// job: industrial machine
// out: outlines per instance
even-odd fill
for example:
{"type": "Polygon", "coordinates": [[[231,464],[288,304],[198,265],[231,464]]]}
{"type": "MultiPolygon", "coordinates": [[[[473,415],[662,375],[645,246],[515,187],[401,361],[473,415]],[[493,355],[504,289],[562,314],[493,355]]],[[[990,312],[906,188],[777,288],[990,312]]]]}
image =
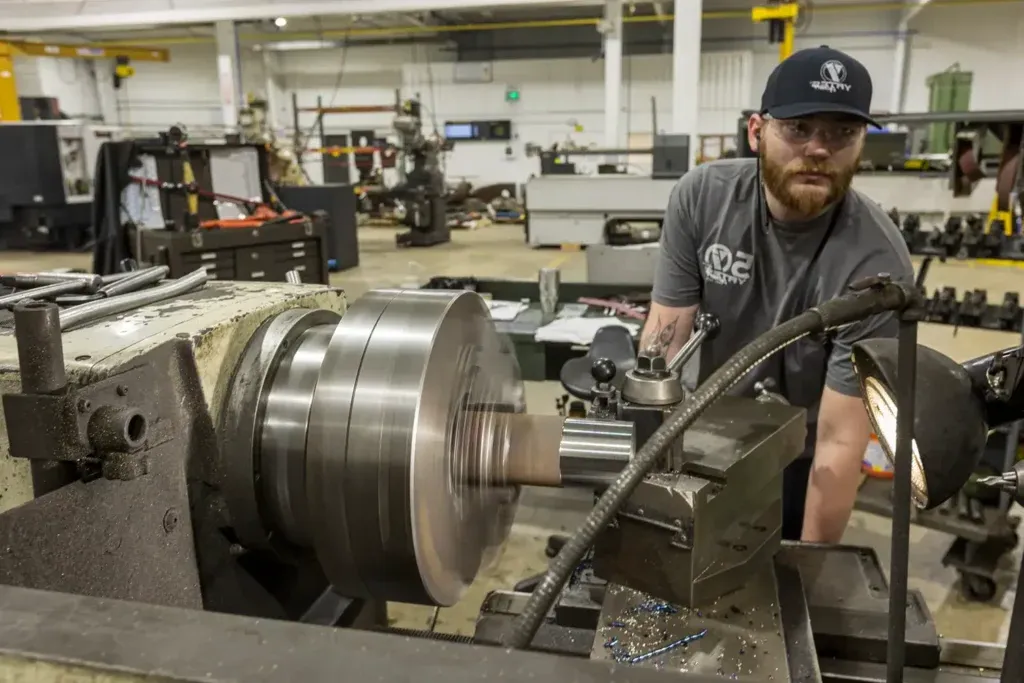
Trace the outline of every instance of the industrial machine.
{"type": "Polygon", "coordinates": [[[314,131],[318,132],[322,147],[310,151],[323,155],[325,178],[349,182],[348,157],[353,154],[360,175],[358,195],[365,211],[377,214],[385,204],[394,209],[392,215],[410,230],[395,237],[398,246],[426,247],[449,242],[448,195],[441,156],[452,148],[452,142],[438,132],[428,136],[423,130],[422,105],[418,99],[402,99],[400,91],[396,91],[394,105],[349,105],[324,107],[319,97],[316,107],[299,107],[294,95],[295,137],[300,141],[314,131]],[[324,115],[348,113],[394,113],[392,125],[397,141],[393,144],[381,140],[372,140],[373,131],[365,131],[358,146],[349,146],[349,135],[332,136],[325,132],[324,115]],[[298,119],[300,112],[316,113],[317,117],[310,131],[304,134],[299,128],[298,119]],[[384,184],[383,169],[392,167],[397,171],[398,181],[389,187],[384,184]],[[380,154],[381,174],[374,173],[373,160],[376,153],[380,154]],[[331,138],[343,144],[326,145],[331,138]]]}
{"type": "MultiPolygon", "coordinates": [[[[909,306],[911,291],[880,278],[792,320],[751,345],[684,400],[677,370],[713,330],[706,321],[673,359],[643,353],[629,371],[608,359],[635,354],[627,337],[592,346],[591,357],[562,378],[568,386],[589,386],[586,418],[529,415],[515,357],[478,294],[465,291],[373,291],[348,306],[341,291],[314,285],[209,281],[201,270],[182,287],[175,283],[92,304],[83,312],[25,298],[0,319],[0,549],[0,664],[22,670],[50,661],[59,671],[82,666],[117,677],[156,676],[178,680],[335,681],[340,670],[354,680],[405,680],[411,675],[455,681],[488,678],[610,680],[665,681],[881,681],[887,657],[914,675],[934,675],[941,659],[938,638],[921,600],[894,576],[892,600],[908,610],[894,616],[886,582],[870,550],[780,544],[781,470],[804,449],[804,413],[766,390],[757,398],[722,397],[722,391],[771,350],[808,333],[823,332],[875,312],[909,306]],[[386,633],[385,600],[447,606],[457,602],[508,533],[521,485],[585,486],[600,496],[593,513],[531,590],[491,593],[470,643],[432,642],[430,633],[386,633]]],[[[978,648],[971,651],[971,674],[944,672],[935,681],[966,683],[980,680],[978,648]]]]}
{"type": "Polygon", "coordinates": [[[105,141],[121,139],[121,128],[74,120],[40,120],[0,124],[0,143],[8,161],[0,171],[0,248],[53,248],[78,249],[91,240],[91,222],[93,174],[100,146],[105,141]]]}
{"type": "Polygon", "coordinates": [[[403,222],[410,230],[395,237],[399,246],[430,246],[450,241],[450,231],[447,220],[446,188],[444,175],[441,166],[441,154],[450,147],[441,135],[426,136],[423,132],[421,105],[418,100],[407,100],[401,104],[393,125],[399,137],[398,184],[388,192],[403,203],[405,207],[403,222]]]}
{"type": "Polygon", "coordinates": [[[542,174],[529,179],[526,188],[527,239],[531,246],[555,246],[565,244],[594,245],[656,240],[671,191],[678,180],[689,168],[689,135],[655,136],[654,146],[647,150],[612,149],[554,150],[531,150],[541,158],[542,174]],[[603,156],[610,157],[649,154],[652,158],[652,172],[650,176],[634,175],[623,173],[577,174],[568,160],[575,156],[603,156]],[[639,231],[647,230],[648,237],[637,239],[634,235],[633,223],[643,224],[639,231]],[[561,172],[567,168],[572,168],[572,172],[561,172]]]}

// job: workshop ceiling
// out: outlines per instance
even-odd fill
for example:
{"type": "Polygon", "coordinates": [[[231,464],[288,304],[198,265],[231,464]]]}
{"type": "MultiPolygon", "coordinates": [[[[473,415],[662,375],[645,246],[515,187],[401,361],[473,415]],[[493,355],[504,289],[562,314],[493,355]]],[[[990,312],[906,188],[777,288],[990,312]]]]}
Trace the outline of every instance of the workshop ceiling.
{"type": "MultiPolygon", "coordinates": [[[[309,25],[318,21],[323,27],[341,20],[343,26],[353,24],[340,16],[356,17],[355,25],[363,25],[363,18],[371,25],[385,26],[392,21],[409,21],[393,18],[403,13],[415,17],[433,13],[448,22],[550,19],[599,13],[603,0],[0,0],[0,27],[9,33],[72,32],[89,32],[115,29],[141,31],[178,26],[188,27],[223,20],[250,22],[269,21],[282,15],[289,19],[290,30],[312,30],[309,25]]],[[[812,5],[820,7],[842,4],[867,4],[876,10],[926,4],[920,0],[885,0],[869,3],[864,0],[813,0],[812,5]]],[[[672,11],[673,0],[625,0],[626,12],[667,13],[672,11]]],[[[704,0],[705,11],[748,10],[762,0],[704,0]]]]}

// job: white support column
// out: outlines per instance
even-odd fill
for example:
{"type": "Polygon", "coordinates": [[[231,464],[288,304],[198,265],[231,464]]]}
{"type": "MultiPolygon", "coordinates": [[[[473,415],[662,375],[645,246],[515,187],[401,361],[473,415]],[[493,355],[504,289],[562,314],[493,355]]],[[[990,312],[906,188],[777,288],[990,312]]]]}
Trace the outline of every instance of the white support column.
{"type": "Polygon", "coordinates": [[[894,52],[893,75],[892,90],[889,108],[891,113],[897,114],[903,112],[906,91],[907,77],[909,66],[908,54],[910,49],[910,37],[908,33],[908,22],[904,20],[899,24],[897,41],[894,52]]]}
{"type": "Polygon", "coordinates": [[[906,92],[909,70],[912,39],[910,33],[910,23],[932,0],[917,0],[917,3],[904,12],[898,26],[898,37],[894,52],[893,75],[892,91],[890,101],[890,112],[895,113],[903,113],[906,97],[906,92]]]}
{"type": "Polygon", "coordinates": [[[674,0],[673,53],[672,134],[690,134],[690,160],[693,165],[698,150],[700,77],[703,0],[674,0]]]}
{"type": "Polygon", "coordinates": [[[215,27],[217,54],[217,65],[223,125],[231,131],[236,130],[238,125],[238,114],[243,101],[239,49],[236,27],[233,21],[221,21],[216,23],[215,27]]]}
{"type": "MultiPolygon", "coordinates": [[[[622,39],[623,35],[622,8],[622,0],[606,0],[605,9],[605,21],[601,28],[603,32],[605,76],[604,88],[605,96],[605,119],[604,128],[605,148],[620,148],[625,146],[620,134],[622,79],[622,39]]],[[[608,158],[609,163],[615,163],[614,158],[608,158]]]]}
{"type": "Polygon", "coordinates": [[[276,131],[279,123],[279,108],[282,104],[281,99],[282,94],[278,82],[278,56],[270,50],[264,50],[262,54],[267,106],[267,122],[271,130],[276,131]]]}

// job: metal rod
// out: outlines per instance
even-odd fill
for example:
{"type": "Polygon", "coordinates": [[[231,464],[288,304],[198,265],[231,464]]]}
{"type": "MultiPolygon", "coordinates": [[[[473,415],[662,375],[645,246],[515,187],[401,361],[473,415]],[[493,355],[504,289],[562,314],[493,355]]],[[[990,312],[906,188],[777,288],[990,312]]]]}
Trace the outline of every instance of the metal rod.
{"type": "Polygon", "coordinates": [[[68,330],[98,319],[182,295],[202,286],[208,281],[209,277],[205,269],[201,268],[181,278],[159,286],[78,306],[63,312],[60,317],[61,330],[68,330]]]}
{"type": "Polygon", "coordinates": [[[35,300],[40,300],[57,296],[63,294],[75,293],[88,290],[89,283],[84,281],[65,281],[12,293],[5,296],[0,296],[0,309],[9,308],[22,301],[35,300]]]}
{"type": "Polygon", "coordinates": [[[136,291],[148,285],[157,283],[166,277],[171,269],[167,266],[155,266],[130,272],[129,276],[104,285],[98,291],[107,297],[111,297],[136,291]]]}
{"type": "Polygon", "coordinates": [[[899,331],[897,388],[897,433],[896,437],[890,575],[889,625],[887,649],[887,683],[903,683],[906,648],[906,624],[911,506],[912,445],[914,437],[917,349],[917,320],[901,320],[899,331]]]}
{"type": "Polygon", "coordinates": [[[34,288],[64,282],[75,281],[82,282],[89,286],[98,286],[96,279],[98,276],[92,274],[80,273],[42,272],[38,273],[17,273],[6,276],[0,275],[0,284],[20,289],[34,288]]]}
{"type": "Polygon", "coordinates": [[[671,360],[668,365],[668,371],[673,372],[678,371],[681,367],[685,365],[700,347],[708,333],[706,329],[697,329],[690,337],[684,345],[671,360]]]}

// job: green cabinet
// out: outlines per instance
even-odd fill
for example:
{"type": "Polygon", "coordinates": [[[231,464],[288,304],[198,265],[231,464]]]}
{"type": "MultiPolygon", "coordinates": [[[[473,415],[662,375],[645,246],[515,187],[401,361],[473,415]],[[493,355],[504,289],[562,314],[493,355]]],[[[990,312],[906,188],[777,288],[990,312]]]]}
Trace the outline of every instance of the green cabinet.
{"type": "MultiPolygon", "coordinates": [[[[969,111],[973,73],[961,71],[959,65],[955,64],[944,72],[932,75],[926,80],[930,93],[928,113],[939,112],[969,111]]],[[[950,152],[953,145],[954,123],[934,123],[929,125],[927,152],[933,154],[941,154],[950,152]]]]}

